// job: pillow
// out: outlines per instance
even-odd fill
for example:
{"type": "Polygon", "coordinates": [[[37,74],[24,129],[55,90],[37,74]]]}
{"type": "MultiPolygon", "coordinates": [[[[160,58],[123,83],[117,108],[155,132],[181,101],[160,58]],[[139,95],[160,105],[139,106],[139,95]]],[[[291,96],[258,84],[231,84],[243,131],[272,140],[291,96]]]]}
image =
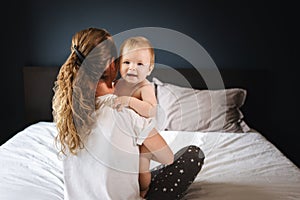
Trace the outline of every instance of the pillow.
{"type": "Polygon", "coordinates": [[[243,119],[243,115],[240,109],[243,104],[244,104],[246,96],[246,90],[240,88],[236,88],[215,90],[200,90],[184,87],[177,86],[169,83],[165,83],[154,77],[152,81],[156,89],[157,100],[159,107],[157,114],[157,119],[161,130],[180,131],[190,131],[213,132],[235,132],[233,133],[249,132],[250,128],[246,124],[243,119]]]}

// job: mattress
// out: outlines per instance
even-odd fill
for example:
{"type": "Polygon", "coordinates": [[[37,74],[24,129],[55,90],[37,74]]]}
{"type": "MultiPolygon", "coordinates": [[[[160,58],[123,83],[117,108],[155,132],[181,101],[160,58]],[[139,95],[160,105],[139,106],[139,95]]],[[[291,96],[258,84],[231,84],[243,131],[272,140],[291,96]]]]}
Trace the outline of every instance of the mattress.
{"type": "MultiPolygon", "coordinates": [[[[246,200],[250,199],[261,200],[291,199],[296,200],[300,199],[300,169],[295,165],[270,142],[260,133],[255,131],[245,133],[211,132],[167,131],[161,131],[161,134],[170,146],[174,153],[182,147],[188,145],[193,144],[199,146],[203,151],[206,158],[203,166],[197,177],[188,190],[184,199],[197,200],[213,200],[218,199],[227,200],[246,200]]],[[[63,180],[62,163],[57,154],[54,142],[54,138],[57,133],[54,123],[42,121],[31,125],[19,132],[0,147],[0,199],[7,200],[27,199],[36,200],[63,200],[63,188],[64,184],[63,180]]],[[[150,167],[155,167],[158,163],[152,162],[150,167]]]]}

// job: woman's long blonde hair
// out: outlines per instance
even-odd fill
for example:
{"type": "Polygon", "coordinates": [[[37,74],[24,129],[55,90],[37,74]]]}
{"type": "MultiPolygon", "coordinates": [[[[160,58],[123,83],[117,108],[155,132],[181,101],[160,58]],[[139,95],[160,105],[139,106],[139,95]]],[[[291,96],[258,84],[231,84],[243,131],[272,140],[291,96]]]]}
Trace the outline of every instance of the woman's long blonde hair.
{"type": "Polygon", "coordinates": [[[89,28],[77,32],[72,38],[71,53],[67,60],[61,67],[54,85],[54,95],[52,101],[52,112],[54,121],[58,130],[58,134],[55,139],[56,143],[60,145],[60,153],[66,154],[67,151],[75,155],[82,146],[81,138],[82,134],[89,134],[93,126],[94,122],[93,114],[95,110],[95,92],[97,83],[109,61],[110,61],[117,56],[117,51],[110,34],[105,29],[89,28]],[[82,60],[78,54],[78,52],[83,56],[84,60],[82,60]]]}

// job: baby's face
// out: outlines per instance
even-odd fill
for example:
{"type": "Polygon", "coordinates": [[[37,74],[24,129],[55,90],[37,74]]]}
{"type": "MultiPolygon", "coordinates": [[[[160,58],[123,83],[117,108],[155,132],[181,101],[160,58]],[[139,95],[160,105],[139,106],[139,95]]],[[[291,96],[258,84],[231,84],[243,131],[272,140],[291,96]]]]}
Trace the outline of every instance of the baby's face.
{"type": "Polygon", "coordinates": [[[134,50],[127,52],[122,55],[122,58],[120,64],[120,73],[123,79],[131,83],[139,83],[146,79],[146,78],[151,72],[150,66],[151,64],[151,54],[149,50],[150,49],[137,49],[139,50],[134,50]]]}

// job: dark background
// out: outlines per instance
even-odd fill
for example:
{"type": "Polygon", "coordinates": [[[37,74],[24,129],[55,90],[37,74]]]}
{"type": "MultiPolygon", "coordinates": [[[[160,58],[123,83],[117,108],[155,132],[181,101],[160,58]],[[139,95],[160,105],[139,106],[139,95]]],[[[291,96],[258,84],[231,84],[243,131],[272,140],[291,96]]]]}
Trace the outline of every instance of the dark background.
{"type": "MultiPolygon", "coordinates": [[[[22,66],[61,66],[69,54],[71,38],[75,32],[88,27],[94,27],[105,28],[113,35],[130,29],[149,26],[169,28],[186,34],[203,46],[220,69],[265,71],[266,77],[262,83],[266,89],[264,96],[256,96],[257,100],[268,98],[264,111],[257,110],[257,124],[253,118],[249,125],[259,131],[281,150],[284,154],[300,167],[300,161],[298,139],[298,107],[299,97],[297,97],[299,81],[296,71],[296,34],[294,29],[298,26],[295,10],[296,6],[288,1],[258,1],[238,0],[176,1],[108,1],[95,0],[79,1],[75,0],[69,1],[48,1],[26,0],[24,1],[9,1],[6,6],[2,5],[1,20],[1,96],[2,114],[0,119],[1,131],[0,140],[1,144],[26,127],[24,116],[24,102],[22,66]]],[[[156,61],[176,68],[185,65],[183,61],[165,52],[158,52],[156,61]]],[[[247,105],[255,110],[255,105],[247,105]]]]}

